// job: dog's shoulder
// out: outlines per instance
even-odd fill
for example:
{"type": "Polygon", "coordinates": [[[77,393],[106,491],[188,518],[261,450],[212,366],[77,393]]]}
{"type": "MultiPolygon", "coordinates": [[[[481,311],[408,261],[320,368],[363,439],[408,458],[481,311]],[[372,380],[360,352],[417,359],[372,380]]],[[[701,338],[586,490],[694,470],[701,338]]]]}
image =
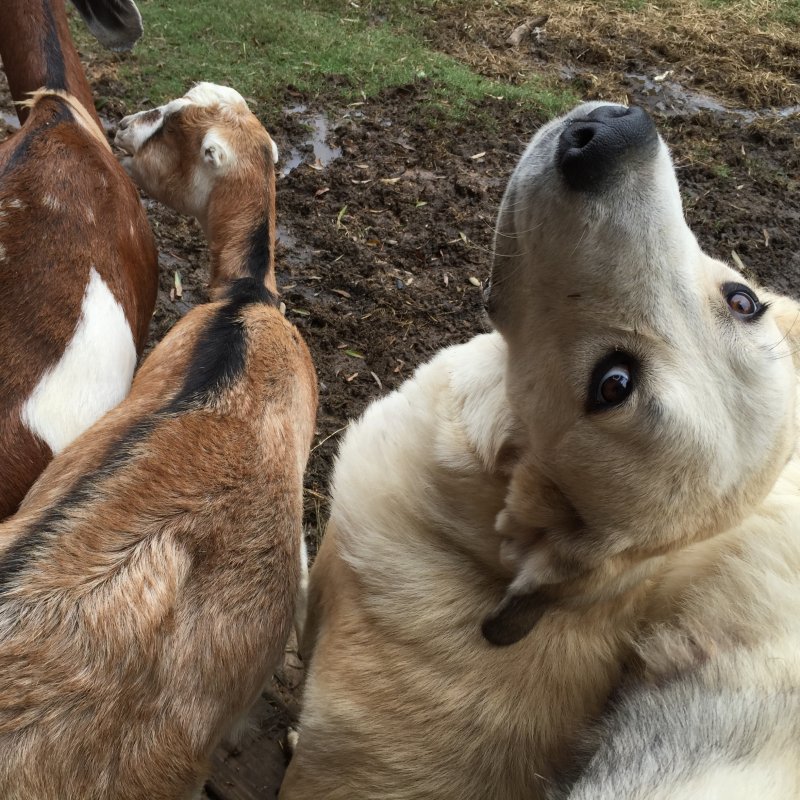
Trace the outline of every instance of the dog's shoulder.
{"type": "MultiPolygon", "coordinates": [[[[422,366],[394,392],[372,403],[358,420],[351,424],[340,449],[332,481],[334,498],[348,497],[353,490],[361,495],[371,491],[402,493],[405,479],[413,482],[420,469],[447,469],[451,464],[491,467],[512,426],[512,418],[506,402],[504,377],[506,353],[504,342],[498,334],[482,334],[465,343],[446,348],[422,366]]],[[[345,508],[349,503],[345,500],[336,504],[345,508]]]]}
{"type": "Polygon", "coordinates": [[[395,561],[406,546],[398,536],[414,537],[425,530],[439,531],[443,509],[468,507],[494,476],[514,427],[505,392],[506,349],[499,334],[484,334],[439,352],[433,359],[420,367],[399,389],[373,403],[349,429],[340,450],[332,480],[332,516],[340,532],[338,551],[355,567],[374,574],[379,566],[395,561]]]}

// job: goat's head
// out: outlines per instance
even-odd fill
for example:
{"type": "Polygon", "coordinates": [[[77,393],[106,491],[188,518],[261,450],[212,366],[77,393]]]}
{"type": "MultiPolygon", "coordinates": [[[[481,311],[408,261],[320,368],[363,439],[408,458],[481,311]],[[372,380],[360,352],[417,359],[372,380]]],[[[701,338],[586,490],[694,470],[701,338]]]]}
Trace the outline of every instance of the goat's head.
{"type": "Polygon", "coordinates": [[[127,154],[120,161],[139,186],[156,199],[183,213],[197,217],[205,228],[216,188],[221,184],[245,180],[251,193],[254,180],[266,182],[269,190],[274,192],[275,166],[278,156],[277,147],[239,93],[231,88],[200,82],[185,95],[162,106],[125,117],[120,123],[114,142],[127,154]]]}
{"type": "Polygon", "coordinates": [[[483,628],[489,640],[506,644],[524,635],[551,601],[602,596],[599,586],[623,588],[669,551],[736,525],[766,494],[793,451],[796,379],[791,341],[800,327],[797,305],[786,299],[769,297],[733,268],[704,254],[684,219],[677,182],[669,153],[647,114],[639,109],[591,102],[544,126],[530,143],[510,181],[499,213],[489,305],[490,317],[508,344],[508,401],[526,430],[528,452],[513,478],[507,505],[497,520],[506,559],[516,575],[505,600],[483,628]]]}

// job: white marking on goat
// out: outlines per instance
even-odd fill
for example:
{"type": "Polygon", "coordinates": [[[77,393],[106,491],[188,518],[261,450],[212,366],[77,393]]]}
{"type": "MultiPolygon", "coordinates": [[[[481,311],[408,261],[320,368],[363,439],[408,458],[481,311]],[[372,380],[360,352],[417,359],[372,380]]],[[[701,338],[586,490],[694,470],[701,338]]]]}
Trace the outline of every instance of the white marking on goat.
{"type": "Polygon", "coordinates": [[[18,209],[22,209],[26,207],[23,201],[19,199],[13,199],[7,202],[8,208],[18,209]]]}
{"type": "Polygon", "coordinates": [[[61,209],[62,205],[61,201],[52,194],[45,194],[42,198],[42,203],[44,206],[52,211],[57,211],[61,209]]]}
{"type": "Polygon", "coordinates": [[[276,144],[273,140],[269,140],[271,141],[272,156],[273,160],[273,164],[277,164],[279,157],[279,152],[276,144]]]}
{"type": "Polygon", "coordinates": [[[198,169],[194,169],[192,175],[192,180],[190,196],[192,197],[193,207],[199,209],[203,209],[207,207],[209,195],[214,185],[214,176],[208,170],[198,169]]]}
{"type": "Polygon", "coordinates": [[[162,113],[162,117],[165,117],[191,104],[191,101],[184,97],[177,98],[160,107],[159,109],[162,113]]]}
{"type": "Polygon", "coordinates": [[[162,128],[166,117],[186,106],[191,104],[189,100],[181,97],[157,108],[143,111],[125,117],[120,123],[115,136],[115,143],[130,154],[136,154],[152,136],[162,128]],[[155,120],[151,120],[147,117],[154,115],[154,111],[159,113],[155,120]]]}
{"type": "Polygon", "coordinates": [[[28,429],[45,441],[55,455],[111,408],[124,399],[129,390],[136,361],[136,351],[132,334],[123,309],[96,270],[92,268],[82,304],[81,315],[72,338],[59,361],[43,375],[22,409],[21,417],[28,429]]]}
{"type": "Polygon", "coordinates": [[[5,260],[6,254],[7,252],[5,247],[1,242],[0,244],[0,261],[1,261],[5,260]]]}
{"type": "Polygon", "coordinates": [[[86,215],[86,219],[89,224],[95,224],[95,214],[91,208],[87,208],[85,211],[86,215]]]}
{"type": "Polygon", "coordinates": [[[207,82],[201,82],[188,91],[184,97],[188,101],[200,106],[226,105],[229,106],[243,106],[246,110],[247,104],[241,94],[232,88],[207,82]]]}

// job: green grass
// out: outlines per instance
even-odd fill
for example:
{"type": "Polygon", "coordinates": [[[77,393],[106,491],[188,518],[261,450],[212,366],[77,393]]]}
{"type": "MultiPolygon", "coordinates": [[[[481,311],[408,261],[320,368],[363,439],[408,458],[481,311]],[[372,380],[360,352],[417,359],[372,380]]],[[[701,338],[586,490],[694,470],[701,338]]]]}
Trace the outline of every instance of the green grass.
{"type": "Polygon", "coordinates": [[[721,179],[729,179],[731,176],[731,170],[729,166],[725,164],[721,163],[714,163],[711,168],[715,176],[721,179]]]}
{"type": "Polygon", "coordinates": [[[424,24],[435,11],[436,0],[388,1],[380,6],[367,0],[356,7],[343,0],[139,0],[146,32],[132,54],[124,58],[120,73],[127,87],[126,101],[133,106],[159,103],[183,93],[194,81],[207,80],[230,85],[262,105],[266,113],[275,112],[286,99],[286,89],[291,87],[307,97],[317,97],[323,102],[348,102],[372,97],[385,89],[423,81],[431,105],[454,117],[463,117],[488,96],[500,97],[554,114],[575,101],[574,97],[533,78],[517,86],[487,80],[453,58],[431,50],[420,35],[424,24]]]}
{"type": "Polygon", "coordinates": [[[773,13],[774,19],[783,24],[800,30],[800,0],[783,0],[783,2],[776,3],[776,8],[773,13]]]}

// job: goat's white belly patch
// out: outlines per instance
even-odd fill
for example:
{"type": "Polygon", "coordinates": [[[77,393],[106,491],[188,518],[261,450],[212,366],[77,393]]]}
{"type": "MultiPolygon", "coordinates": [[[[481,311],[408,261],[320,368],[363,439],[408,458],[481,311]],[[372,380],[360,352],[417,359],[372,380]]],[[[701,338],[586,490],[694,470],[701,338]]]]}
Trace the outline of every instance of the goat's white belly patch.
{"type": "Polygon", "coordinates": [[[136,361],[136,350],[132,334],[123,309],[96,270],[92,268],[82,303],[81,315],[72,338],[60,360],[42,376],[22,409],[22,420],[29,430],[46,442],[54,454],[59,452],[109,410],[125,398],[130,388],[136,361]]]}

